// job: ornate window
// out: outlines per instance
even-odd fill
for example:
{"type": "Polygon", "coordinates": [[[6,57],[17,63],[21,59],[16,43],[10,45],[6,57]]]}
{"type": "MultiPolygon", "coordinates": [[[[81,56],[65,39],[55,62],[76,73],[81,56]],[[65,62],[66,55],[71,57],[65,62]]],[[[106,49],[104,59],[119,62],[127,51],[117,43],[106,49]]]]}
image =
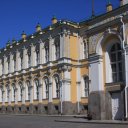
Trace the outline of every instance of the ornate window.
{"type": "Polygon", "coordinates": [[[88,58],[88,47],[87,42],[84,42],[84,59],[88,58]]]}
{"type": "Polygon", "coordinates": [[[28,51],[28,68],[31,67],[31,55],[28,51]]]}
{"type": "Polygon", "coordinates": [[[49,60],[49,45],[47,45],[49,44],[45,45],[45,62],[47,63],[49,60]]]}
{"type": "Polygon", "coordinates": [[[45,87],[46,98],[49,98],[49,79],[47,77],[44,79],[45,87]]]}
{"type": "Polygon", "coordinates": [[[35,94],[35,99],[39,99],[39,80],[36,79],[35,82],[35,90],[34,88],[35,94]]]}
{"type": "Polygon", "coordinates": [[[30,81],[27,81],[26,84],[27,85],[26,88],[26,97],[27,95],[26,100],[30,100],[30,96],[31,92],[30,94],[31,88],[31,86],[30,81]]]}
{"type": "Polygon", "coordinates": [[[4,74],[4,62],[2,62],[2,74],[4,74]]]}
{"type": "Polygon", "coordinates": [[[23,69],[23,56],[21,56],[21,69],[23,69]]]}
{"type": "Polygon", "coordinates": [[[16,59],[14,59],[14,71],[16,71],[16,59]]]}
{"type": "Polygon", "coordinates": [[[57,42],[55,44],[55,53],[56,59],[59,59],[60,57],[60,44],[61,43],[57,42]]]}
{"type": "Polygon", "coordinates": [[[55,83],[56,93],[56,98],[60,98],[60,83],[59,76],[57,75],[53,78],[55,79],[55,83]]]}
{"type": "Polygon", "coordinates": [[[10,73],[10,60],[8,60],[8,73],[10,73]]]}
{"type": "Polygon", "coordinates": [[[122,73],[122,56],[121,47],[119,43],[114,44],[111,48],[110,53],[110,55],[109,53],[110,57],[110,61],[112,73],[112,82],[119,82],[123,80],[122,73]]]}
{"type": "Polygon", "coordinates": [[[39,63],[40,58],[39,55],[39,50],[37,50],[36,53],[36,65],[40,64],[39,63]]]}

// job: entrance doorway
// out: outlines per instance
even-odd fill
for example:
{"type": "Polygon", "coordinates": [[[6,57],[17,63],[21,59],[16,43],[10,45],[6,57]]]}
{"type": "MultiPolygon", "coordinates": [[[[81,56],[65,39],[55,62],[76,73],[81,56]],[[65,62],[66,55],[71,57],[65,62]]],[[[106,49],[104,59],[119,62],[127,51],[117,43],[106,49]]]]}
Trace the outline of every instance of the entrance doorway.
{"type": "Polygon", "coordinates": [[[123,106],[122,98],[121,97],[121,93],[112,93],[112,119],[115,120],[121,120],[123,117],[124,112],[122,111],[124,111],[123,106]]]}

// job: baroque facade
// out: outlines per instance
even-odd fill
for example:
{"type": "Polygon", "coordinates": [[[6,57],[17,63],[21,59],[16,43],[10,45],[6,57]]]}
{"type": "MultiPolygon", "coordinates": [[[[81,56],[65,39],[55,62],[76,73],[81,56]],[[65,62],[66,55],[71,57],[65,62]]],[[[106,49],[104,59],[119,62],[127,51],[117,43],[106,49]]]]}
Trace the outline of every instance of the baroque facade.
{"type": "Polygon", "coordinates": [[[10,113],[53,114],[87,114],[94,119],[125,119],[128,115],[128,71],[128,22],[128,0],[120,0],[120,7],[113,10],[110,2],[107,6],[107,13],[101,15],[79,23],[63,20],[58,21],[54,16],[51,25],[46,28],[42,29],[39,23],[36,27],[36,32],[28,37],[23,31],[22,35],[22,39],[18,41],[13,40],[12,43],[8,42],[5,48],[0,50],[0,113],[10,113]]]}

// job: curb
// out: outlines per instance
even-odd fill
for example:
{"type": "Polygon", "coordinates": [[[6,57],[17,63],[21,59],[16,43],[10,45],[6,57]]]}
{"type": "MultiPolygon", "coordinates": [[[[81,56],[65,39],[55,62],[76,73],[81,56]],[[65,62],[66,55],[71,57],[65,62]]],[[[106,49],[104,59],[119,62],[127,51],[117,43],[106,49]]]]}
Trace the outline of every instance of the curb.
{"type": "Polygon", "coordinates": [[[56,122],[61,122],[74,123],[82,123],[95,124],[114,124],[112,125],[117,124],[124,125],[128,125],[128,122],[122,121],[85,121],[87,120],[83,121],[81,119],[81,121],[67,120],[53,120],[56,122]]]}

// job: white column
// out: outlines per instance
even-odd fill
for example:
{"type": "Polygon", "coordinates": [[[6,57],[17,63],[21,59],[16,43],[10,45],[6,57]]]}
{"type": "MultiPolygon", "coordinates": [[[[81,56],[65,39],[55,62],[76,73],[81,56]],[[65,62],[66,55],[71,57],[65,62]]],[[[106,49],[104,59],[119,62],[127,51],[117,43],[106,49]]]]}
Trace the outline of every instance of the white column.
{"type": "Polygon", "coordinates": [[[14,71],[14,55],[12,54],[10,54],[10,65],[8,65],[9,67],[10,73],[13,73],[14,71]]]}
{"type": "Polygon", "coordinates": [[[66,34],[67,36],[66,30],[64,30],[61,37],[60,38],[60,51],[61,49],[60,53],[61,57],[67,57],[68,51],[67,53],[68,49],[67,51],[68,47],[67,46],[66,34]]]}
{"type": "Polygon", "coordinates": [[[63,74],[62,87],[62,95],[63,101],[71,101],[71,80],[70,82],[71,78],[70,74],[71,76],[70,72],[66,71],[64,71],[63,74]]]}
{"type": "Polygon", "coordinates": [[[54,54],[53,56],[53,50],[54,40],[50,35],[49,40],[49,61],[52,61],[53,59],[54,54]]]}
{"type": "Polygon", "coordinates": [[[70,58],[70,31],[68,31],[67,34],[67,40],[66,38],[67,42],[64,43],[67,43],[67,49],[66,47],[67,51],[67,58],[70,58]]]}
{"type": "Polygon", "coordinates": [[[7,58],[8,57],[4,56],[4,74],[7,74],[8,72],[8,67],[7,58]]]}
{"type": "Polygon", "coordinates": [[[36,62],[35,64],[36,58],[36,54],[35,47],[32,43],[31,48],[31,66],[36,66],[36,62]]]}
{"type": "Polygon", "coordinates": [[[3,69],[2,64],[2,59],[0,59],[0,77],[2,74],[2,67],[3,69]]]}
{"type": "Polygon", "coordinates": [[[16,71],[22,70],[21,69],[21,64],[20,66],[21,61],[20,57],[20,53],[17,49],[16,54],[16,71]]]}
{"type": "Polygon", "coordinates": [[[50,78],[49,81],[49,102],[52,102],[52,83],[50,78]]]}
{"type": "Polygon", "coordinates": [[[88,63],[90,63],[89,68],[89,77],[91,81],[90,92],[95,91],[103,91],[104,90],[103,79],[103,59],[101,58],[98,57],[100,56],[94,56],[92,61],[91,59],[91,62],[88,63]]]}
{"type": "Polygon", "coordinates": [[[27,49],[25,48],[23,48],[23,69],[26,69],[28,66],[28,62],[27,53],[27,49]]]}
{"type": "Polygon", "coordinates": [[[44,63],[44,49],[43,51],[44,47],[44,43],[41,41],[40,40],[40,45],[39,56],[40,58],[39,63],[42,64],[44,63]]]}

